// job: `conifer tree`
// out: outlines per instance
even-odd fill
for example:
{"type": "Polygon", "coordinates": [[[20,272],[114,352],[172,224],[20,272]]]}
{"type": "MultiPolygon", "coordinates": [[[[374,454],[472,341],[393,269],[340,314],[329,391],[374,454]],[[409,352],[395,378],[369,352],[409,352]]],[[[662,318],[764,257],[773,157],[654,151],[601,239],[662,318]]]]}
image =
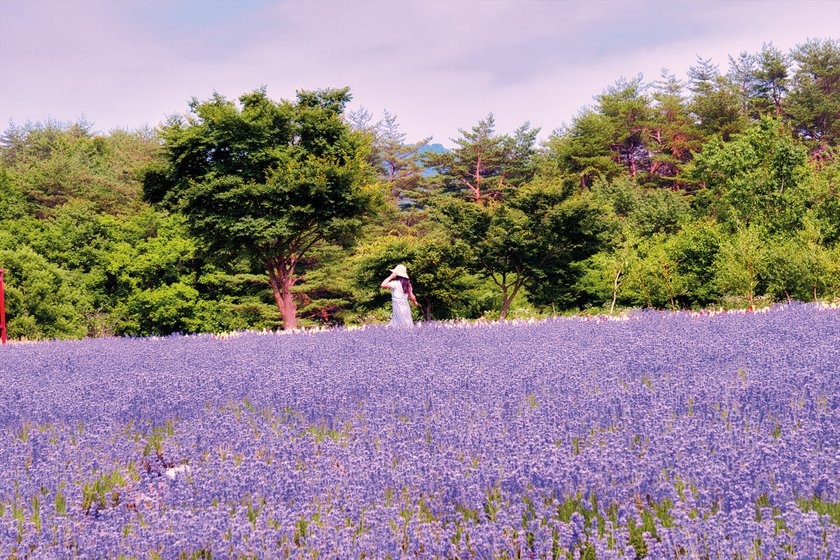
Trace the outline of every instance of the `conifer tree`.
{"type": "Polygon", "coordinates": [[[379,133],[374,147],[378,152],[383,175],[388,184],[390,195],[403,204],[415,202],[421,197],[420,189],[424,168],[421,162],[422,152],[431,140],[430,136],[413,143],[406,143],[406,134],[400,131],[395,115],[385,111],[379,127],[379,133]]]}
{"type": "Polygon", "coordinates": [[[729,79],[719,73],[718,67],[712,64],[710,59],[698,59],[697,63],[688,69],[689,83],[689,88],[693,94],[690,105],[691,111],[695,117],[702,132],[707,136],[718,135],[727,140],[731,135],[744,129],[747,121],[743,111],[737,88],[729,79]]]}
{"type": "Polygon", "coordinates": [[[680,175],[682,168],[692,157],[692,153],[700,147],[702,140],[700,133],[689,112],[686,100],[682,93],[683,85],[674,75],[663,69],[661,80],[654,84],[653,101],[651,109],[651,119],[647,128],[647,149],[649,153],[650,165],[649,173],[655,184],[676,187],[682,186],[680,175]]]}
{"type": "Polygon", "coordinates": [[[815,39],[797,46],[791,55],[797,66],[792,81],[791,90],[784,107],[795,129],[803,138],[812,142],[818,152],[823,153],[827,147],[836,146],[840,135],[840,40],[819,40],[815,39]]]}
{"type": "Polygon", "coordinates": [[[452,141],[457,145],[453,150],[438,154],[429,154],[426,160],[427,165],[435,169],[438,173],[431,182],[445,193],[454,194],[478,203],[502,199],[505,192],[520,186],[529,180],[534,174],[534,157],[536,153],[534,146],[539,129],[532,129],[529,123],[524,124],[512,135],[496,135],[494,115],[490,114],[470,130],[458,129],[462,136],[452,141]]]}

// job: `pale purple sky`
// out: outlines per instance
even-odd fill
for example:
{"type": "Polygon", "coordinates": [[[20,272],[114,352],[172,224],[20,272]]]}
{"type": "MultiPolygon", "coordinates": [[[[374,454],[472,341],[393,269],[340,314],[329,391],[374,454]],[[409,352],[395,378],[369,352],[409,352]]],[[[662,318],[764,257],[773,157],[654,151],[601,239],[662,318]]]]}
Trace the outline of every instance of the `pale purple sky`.
{"type": "Polygon", "coordinates": [[[66,122],[84,118],[100,133],[119,128],[155,127],[173,113],[185,113],[190,98],[207,99],[214,91],[232,99],[264,85],[272,99],[294,99],[296,90],[349,86],[354,97],[350,109],[364,107],[378,118],[384,109],[395,115],[409,142],[428,136],[445,146],[492,111],[499,133],[510,132],[527,120],[546,134],[570,120],[596,96],[620,78],[642,74],[646,82],[657,80],[664,66],[682,80],[698,56],[709,58],[725,72],[729,55],[759,52],[766,41],[786,53],[809,38],[836,38],[840,33],[840,0],[670,0],[541,0],[342,0],[111,0],[0,0],[0,128],[51,119],[66,122]]]}

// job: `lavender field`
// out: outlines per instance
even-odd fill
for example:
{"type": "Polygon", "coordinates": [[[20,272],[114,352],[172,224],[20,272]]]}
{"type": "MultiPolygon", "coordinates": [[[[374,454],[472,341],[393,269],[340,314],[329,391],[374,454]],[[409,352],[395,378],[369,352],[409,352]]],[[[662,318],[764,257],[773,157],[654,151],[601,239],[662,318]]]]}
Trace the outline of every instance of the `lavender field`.
{"type": "Polygon", "coordinates": [[[0,355],[0,558],[479,558],[483,559],[546,558],[838,558],[840,541],[840,310],[810,305],[776,307],[765,313],[696,314],[640,312],[621,320],[562,318],[538,322],[477,325],[431,324],[407,333],[380,326],[312,333],[90,340],[6,345],[0,355]]]}

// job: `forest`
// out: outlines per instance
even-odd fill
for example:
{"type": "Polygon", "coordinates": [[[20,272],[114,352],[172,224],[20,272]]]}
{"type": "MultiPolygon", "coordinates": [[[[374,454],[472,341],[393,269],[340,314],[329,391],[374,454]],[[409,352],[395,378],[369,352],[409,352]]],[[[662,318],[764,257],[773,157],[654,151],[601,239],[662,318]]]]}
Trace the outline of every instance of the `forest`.
{"type": "Polygon", "coordinates": [[[504,319],[578,313],[611,314],[630,309],[749,308],[793,300],[837,302],[840,290],[840,40],[812,38],[786,53],[767,43],[757,52],[730,56],[725,68],[699,57],[682,78],[664,70],[658,79],[621,78],[593,97],[593,102],[539,143],[540,128],[527,123],[512,131],[497,131],[493,114],[463,128],[448,150],[433,149],[430,139],[407,139],[395,115],[348,110],[350,88],[298,92],[293,100],[271,100],[263,88],[230,100],[218,95],[190,101],[188,114],[170,117],[159,128],[95,133],[88,122],[11,124],[0,138],[0,268],[4,269],[8,338],[32,340],[351,325],[388,321],[391,297],[378,284],[397,263],[407,265],[419,303],[417,320],[504,319]]]}

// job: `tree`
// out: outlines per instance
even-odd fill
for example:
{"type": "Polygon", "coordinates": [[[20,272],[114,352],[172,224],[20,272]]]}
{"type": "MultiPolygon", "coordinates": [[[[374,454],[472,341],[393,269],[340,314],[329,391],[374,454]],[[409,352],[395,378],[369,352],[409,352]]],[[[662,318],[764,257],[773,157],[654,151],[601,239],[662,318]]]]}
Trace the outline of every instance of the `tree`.
{"type": "Polygon", "coordinates": [[[360,135],[353,134],[341,116],[350,97],[348,88],[298,92],[296,102],[270,100],[263,88],[239,97],[241,108],[217,94],[203,103],[193,98],[190,117],[171,119],[161,130],[167,165],[148,170],[144,182],[144,194],[149,201],[183,213],[191,230],[221,259],[243,254],[264,266],[285,329],[297,327],[295,292],[298,262],[314,247],[325,242],[351,244],[376,198],[364,185],[366,145],[360,135]]]}
{"type": "Polygon", "coordinates": [[[439,173],[433,178],[434,183],[447,193],[455,194],[479,203],[500,199],[506,191],[521,186],[534,175],[532,160],[535,154],[534,144],[539,129],[532,129],[529,123],[523,124],[512,136],[496,134],[494,116],[490,114],[469,131],[458,129],[463,137],[453,140],[457,146],[451,151],[440,153],[429,153],[426,160],[427,165],[439,173]]]}
{"type": "Polygon", "coordinates": [[[391,196],[398,200],[403,199],[415,199],[420,185],[424,168],[421,163],[422,152],[431,140],[431,136],[407,145],[405,133],[400,132],[395,116],[386,111],[382,120],[374,149],[378,152],[381,163],[381,172],[387,183],[391,196]]]}
{"type": "Polygon", "coordinates": [[[511,304],[522,288],[527,286],[529,300],[539,306],[558,302],[565,307],[575,301],[574,286],[581,274],[581,264],[603,246],[607,226],[604,210],[587,194],[572,194],[560,186],[549,184],[530,184],[519,188],[506,204],[478,205],[455,200],[441,208],[442,218],[456,240],[463,241],[469,248],[470,264],[476,272],[490,279],[501,291],[500,319],[505,319],[511,304]]]}
{"type": "Polygon", "coordinates": [[[402,237],[387,237],[375,240],[364,245],[356,258],[356,282],[367,294],[363,303],[367,306],[383,305],[387,297],[386,293],[378,289],[379,283],[396,262],[407,266],[415,294],[424,320],[445,319],[463,316],[471,311],[470,305],[474,298],[465,266],[465,258],[468,251],[462,244],[444,238],[441,232],[435,232],[420,238],[408,236],[402,237]]]}
{"type": "Polygon", "coordinates": [[[647,127],[646,147],[649,154],[650,166],[648,172],[656,185],[664,184],[672,188],[680,186],[683,166],[691,160],[693,152],[697,151],[701,144],[702,137],[699,130],[690,114],[686,100],[682,94],[683,84],[672,74],[663,69],[661,79],[654,84],[653,100],[650,121],[647,127]]]}
{"type": "Polygon", "coordinates": [[[807,155],[803,146],[791,137],[789,128],[779,120],[764,116],[760,121],[745,132],[735,136],[728,143],[713,138],[694,159],[689,175],[705,186],[705,192],[699,193],[698,197],[707,199],[712,213],[723,223],[728,223],[734,230],[740,224],[758,223],[772,231],[792,231],[798,228],[805,211],[808,194],[804,187],[808,184],[810,170],[807,164],[807,155]]]}
{"type": "Polygon", "coordinates": [[[402,206],[407,206],[422,198],[420,194],[424,169],[422,162],[422,155],[432,137],[428,137],[411,144],[406,143],[406,134],[400,131],[396,116],[385,110],[381,120],[374,122],[371,114],[364,107],[348,113],[347,119],[352,129],[365,135],[369,140],[371,147],[367,158],[371,168],[379,178],[386,182],[390,196],[402,206]]]}
{"type": "Polygon", "coordinates": [[[0,262],[5,270],[5,280],[8,336],[14,338],[46,339],[53,338],[80,338],[90,333],[86,317],[91,308],[91,304],[83,288],[83,283],[78,273],[65,270],[52,263],[27,245],[13,250],[0,250],[0,262]]]}
{"type": "Polygon", "coordinates": [[[641,75],[629,80],[621,79],[614,85],[596,97],[598,112],[606,117],[610,125],[609,149],[614,152],[614,159],[626,167],[631,177],[636,177],[640,171],[650,169],[649,155],[646,149],[647,133],[647,126],[650,119],[650,99],[645,95],[641,75]]]}
{"type": "Polygon", "coordinates": [[[756,91],[760,107],[761,114],[772,114],[777,117],[782,117],[782,102],[788,88],[789,66],[789,58],[770,43],[762,45],[762,49],[757,58],[757,68],[755,74],[757,85],[756,91]]]}
{"type": "Polygon", "coordinates": [[[789,68],[789,58],[770,43],[765,43],[758,54],[741,53],[738,58],[729,57],[730,67],[727,77],[737,91],[742,115],[751,119],[755,119],[769,115],[782,117],[782,101],[788,88],[789,68]]]}
{"type": "Polygon", "coordinates": [[[747,301],[749,308],[753,307],[754,301],[760,282],[762,264],[765,258],[766,246],[758,227],[754,225],[739,228],[734,234],[726,238],[722,243],[716,259],[716,277],[719,288],[723,294],[742,298],[747,301]]]}
{"type": "Polygon", "coordinates": [[[159,148],[155,139],[148,131],[115,131],[109,136],[93,135],[89,123],[81,122],[70,124],[49,121],[45,123],[28,123],[22,127],[11,126],[0,139],[0,163],[6,168],[7,178],[26,199],[28,206],[41,218],[53,216],[57,208],[68,203],[86,202],[92,212],[115,214],[138,211],[141,206],[141,188],[136,171],[151,162],[159,148]]]}
{"type": "Polygon", "coordinates": [[[546,143],[545,151],[539,157],[539,175],[546,180],[556,180],[584,189],[593,185],[596,180],[607,180],[617,176],[625,169],[613,159],[613,153],[610,149],[611,125],[607,118],[590,107],[580,112],[573,120],[571,126],[554,130],[546,143]]]}
{"type": "Polygon", "coordinates": [[[826,246],[837,245],[840,240],[840,150],[833,148],[824,152],[825,158],[813,173],[810,188],[812,203],[809,209],[809,216],[816,223],[826,246]]]}
{"type": "Polygon", "coordinates": [[[796,47],[791,54],[797,66],[793,76],[791,90],[784,104],[784,109],[789,115],[795,130],[804,138],[812,142],[818,152],[824,151],[826,147],[835,146],[840,138],[840,40],[820,40],[814,39],[796,47]]]}
{"type": "Polygon", "coordinates": [[[629,248],[627,259],[625,279],[625,288],[637,304],[641,304],[653,308],[663,308],[667,306],[673,310],[679,309],[679,302],[684,296],[688,288],[684,277],[679,273],[678,264],[669,250],[669,239],[662,234],[655,234],[651,236],[637,239],[629,248]]]}
{"type": "Polygon", "coordinates": [[[697,63],[688,69],[689,87],[692,93],[690,108],[702,132],[707,136],[717,135],[726,140],[733,134],[742,130],[747,125],[747,120],[743,110],[742,99],[737,86],[728,78],[720,75],[717,66],[712,64],[710,59],[704,59],[698,58],[697,63]]]}
{"type": "Polygon", "coordinates": [[[631,177],[623,176],[610,181],[598,181],[591,190],[594,198],[604,205],[611,208],[613,214],[627,223],[627,228],[640,236],[649,236],[656,233],[673,234],[679,229],[680,222],[688,214],[689,204],[683,191],[666,189],[649,189],[641,187],[631,177]]]}
{"type": "Polygon", "coordinates": [[[685,225],[670,239],[669,252],[676,265],[676,271],[683,279],[686,290],[683,300],[686,306],[693,308],[707,306],[719,301],[721,295],[719,287],[715,281],[716,270],[715,265],[723,236],[718,225],[709,220],[699,220],[685,225]]]}

